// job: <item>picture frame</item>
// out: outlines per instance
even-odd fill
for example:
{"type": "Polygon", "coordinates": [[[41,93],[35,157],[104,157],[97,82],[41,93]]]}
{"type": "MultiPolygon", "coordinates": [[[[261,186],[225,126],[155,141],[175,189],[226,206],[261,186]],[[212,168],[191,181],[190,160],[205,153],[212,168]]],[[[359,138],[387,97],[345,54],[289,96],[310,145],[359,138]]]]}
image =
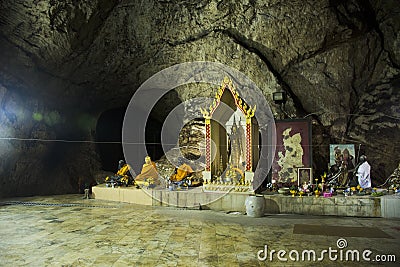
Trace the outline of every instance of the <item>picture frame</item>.
{"type": "Polygon", "coordinates": [[[355,145],[353,144],[330,144],[330,160],[329,164],[330,166],[337,165],[339,160],[343,159],[344,154],[347,154],[355,167],[356,155],[355,145]]]}
{"type": "Polygon", "coordinates": [[[298,168],[297,171],[297,182],[299,187],[303,185],[305,181],[306,182],[312,184],[313,184],[313,181],[312,168],[298,168]]]}
{"type": "Polygon", "coordinates": [[[335,173],[340,173],[336,180],[340,186],[346,186],[350,181],[354,175],[354,172],[356,168],[356,152],[354,144],[330,144],[330,157],[329,168],[330,172],[335,173]]]}
{"type": "Polygon", "coordinates": [[[297,168],[312,168],[312,146],[311,138],[312,134],[311,121],[308,119],[291,119],[289,120],[284,120],[276,121],[275,125],[276,127],[276,147],[275,156],[272,165],[272,179],[278,183],[287,184],[296,182],[297,178],[297,168]]]}

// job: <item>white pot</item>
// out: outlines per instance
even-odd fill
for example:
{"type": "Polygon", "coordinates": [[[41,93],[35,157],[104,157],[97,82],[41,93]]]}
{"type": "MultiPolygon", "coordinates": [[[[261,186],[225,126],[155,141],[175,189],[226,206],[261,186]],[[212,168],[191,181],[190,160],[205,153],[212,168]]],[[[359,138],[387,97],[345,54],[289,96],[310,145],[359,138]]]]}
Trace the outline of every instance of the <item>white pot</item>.
{"type": "Polygon", "coordinates": [[[248,196],[245,201],[246,211],[247,215],[251,217],[260,217],[264,216],[264,212],[265,200],[263,196],[248,196]]]}

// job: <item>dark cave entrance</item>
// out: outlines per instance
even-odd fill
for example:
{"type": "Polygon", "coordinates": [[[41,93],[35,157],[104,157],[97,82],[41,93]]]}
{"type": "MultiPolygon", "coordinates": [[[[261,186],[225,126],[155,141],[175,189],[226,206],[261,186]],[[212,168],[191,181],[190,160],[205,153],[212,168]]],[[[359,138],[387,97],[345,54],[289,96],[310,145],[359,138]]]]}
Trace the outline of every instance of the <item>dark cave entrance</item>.
{"type": "MultiPolygon", "coordinates": [[[[122,143],[122,130],[126,107],[121,107],[105,111],[101,114],[97,122],[95,139],[98,143],[97,146],[103,170],[115,172],[116,172],[119,160],[124,158],[122,143]]],[[[161,143],[161,133],[164,120],[171,110],[181,103],[175,91],[168,91],[156,104],[152,110],[147,121],[145,132],[145,142],[148,155],[154,160],[160,159],[164,154],[161,143]]],[[[138,164],[143,164],[143,161],[138,164]]]]}
{"type": "Polygon", "coordinates": [[[103,169],[107,171],[115,172],[117,168],[119,159],[124,159],[122,145],[122,126],[126,108],[122,107],[120,108],[108,110],[102,113],[99,118],[97,122],[96,129],[96,142],[102,142],[97,144],[98,151],[103,169]],[[120,143],[113,143],[118,142],[120,143]]]}
{"type": "MultiPolygon", "coordinates": [[[[124,158],[122,143],[122,132],[123,122],[126,110],[125,106],[124,107],[108,110],[102,113],[99,118],[96,127],[96,142],[100,142],[97,145],[99,155],[101,160],[102,168],[107,171],[115,172],[117,168],[119,160],[124,158]]],[[[163,154],[161,144],[161,132],[162,124],[153,118],[151,116],[148,120],[146,127],[146,148],[150,157],[155,160],[159,159],[163,154]]]]}

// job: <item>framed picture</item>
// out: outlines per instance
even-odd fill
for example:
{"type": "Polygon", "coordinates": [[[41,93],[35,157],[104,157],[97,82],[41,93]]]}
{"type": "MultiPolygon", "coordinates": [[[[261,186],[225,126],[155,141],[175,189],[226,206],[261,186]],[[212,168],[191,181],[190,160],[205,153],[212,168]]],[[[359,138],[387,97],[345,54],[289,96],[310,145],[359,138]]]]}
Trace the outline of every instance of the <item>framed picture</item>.
{"type": "Polygon", "coordinates": [[[299,187],[303,185],[305,181],[308,185],[308,183],[313,184],[312,169],[313,168],[298,168],[297,177],[298,185],[299,187]]]}
{"type": "Polygon", "coordinates": [[[336,165],[340,167],[344,160],[345,161],[349,161],[350,165],[352,164],[354,167],[355,163],[355,145],[353,144],[330,144],[330,166],[336,165]]]}
{"type": "Polygon", "coordinates": [[[342,186],[346,186],[353,177],[353,173],[355,169],[355,148],[354,144],[330,144],[330,159],[329,166],[331,172],[336,173],[340,170],[340,174],[337,178],[338,183],[342,186]]]}
{"type": "Polygon", "coordinates": [[[298,177],[297,168],[309,168],[312,166],[311,133],[311,124],[310,120],[302,119],[294,119],[290,120],[277,121],[275,124],[276,126],[276,150],[274,160],[272,166],[272,179],[279,183],[295,183],[298,177]]]}

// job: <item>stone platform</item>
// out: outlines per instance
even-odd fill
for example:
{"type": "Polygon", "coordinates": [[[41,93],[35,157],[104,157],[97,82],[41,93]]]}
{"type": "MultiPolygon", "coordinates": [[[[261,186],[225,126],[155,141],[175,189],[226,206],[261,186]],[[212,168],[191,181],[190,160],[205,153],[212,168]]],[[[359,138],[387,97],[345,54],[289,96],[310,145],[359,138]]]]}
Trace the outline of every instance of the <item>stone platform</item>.
{"type": "Polygon", "coordinates": [[[117,188],[106,187],[104,183],[96,186],[92,187],[92,196],[96,199],[115,201],[122,202],[137,204],[146,205],[153,205],[152,197],[148,195],[145,191],[131,187],[115,187],[117,188]]]}
{"type": "MultiPolygon", "coordinates": [[[[366,217],[400,218],[400,196],[390,195],[381,197],[359,196],[352,196],[348,197],[340,196],[336,196],[328,198],[311,196],[295,197],[276,194],[264,195],[265,201],[265,214],[294,214],[319,215],[366,217]]],[[[229,212],[234,211],[241,212],[245,212],[245,201],[248,193],[231,192],[227,193],[211,192],[203,192],[201,188],[194,188],[186,190],[174,191],[169,191],[165,189],[145,190],[128,187],[109,188],[104,185],[99,185],[92,188],[94,198],[103,200],[107,200],[131,203],[154,206],[163,206],[183,208],[206,209],[229,212]]]]}

